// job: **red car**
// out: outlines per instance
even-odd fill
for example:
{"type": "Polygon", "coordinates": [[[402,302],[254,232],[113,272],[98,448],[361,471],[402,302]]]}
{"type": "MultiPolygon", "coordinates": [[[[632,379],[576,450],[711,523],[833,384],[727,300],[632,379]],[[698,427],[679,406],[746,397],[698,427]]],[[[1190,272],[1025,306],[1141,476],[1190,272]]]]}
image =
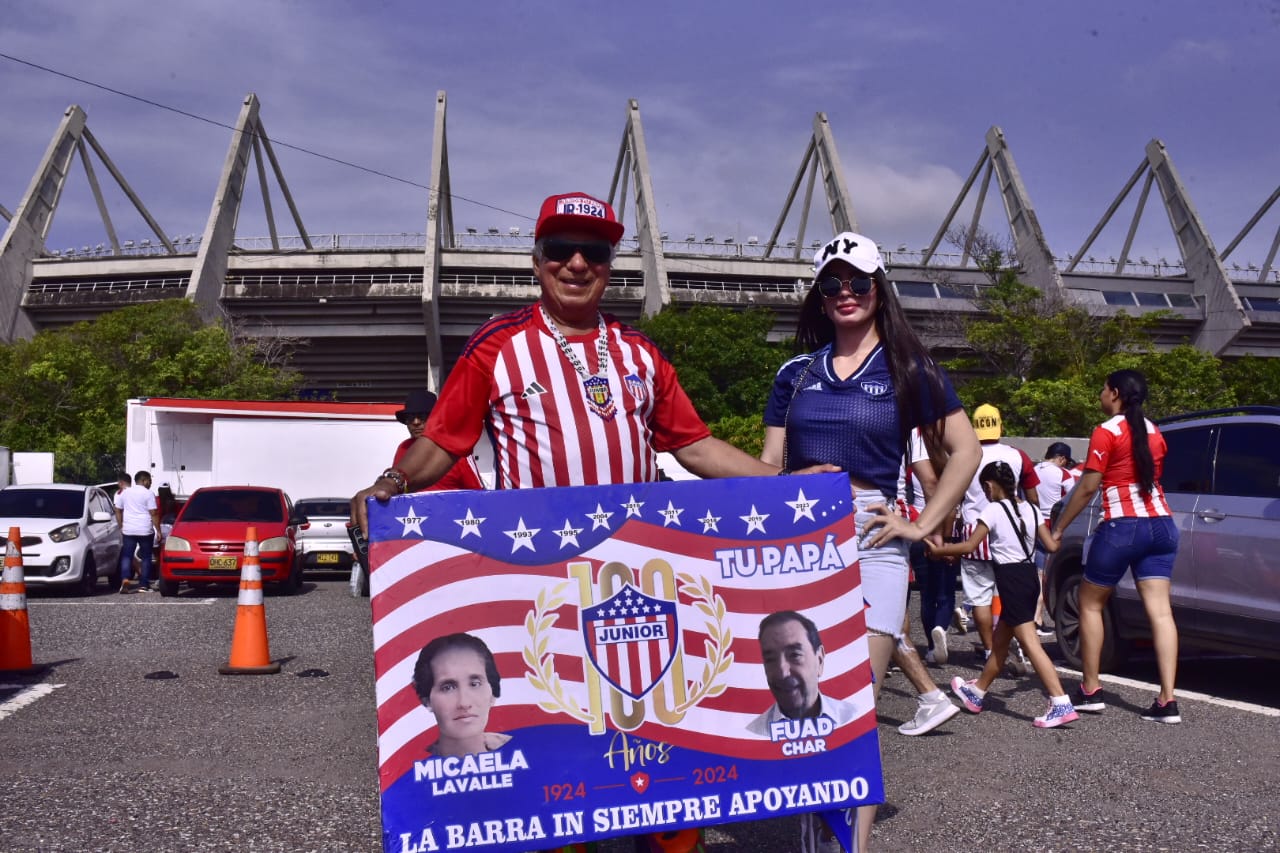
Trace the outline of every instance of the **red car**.
{"type": "Polygon", "coordinates": [[[164,544],[160,559],[159,590],[163,596],[176,595],[180,583],[239,583],[243,563],[247,528],[256,527],[262,581],[287,594],[295,594],[301,586],[302,564],[296,546],[296,533],[306,518],[296,513],[288,496],[278,488],[243,486],[217,486],[197,489],[182,508],[164,544]]]}

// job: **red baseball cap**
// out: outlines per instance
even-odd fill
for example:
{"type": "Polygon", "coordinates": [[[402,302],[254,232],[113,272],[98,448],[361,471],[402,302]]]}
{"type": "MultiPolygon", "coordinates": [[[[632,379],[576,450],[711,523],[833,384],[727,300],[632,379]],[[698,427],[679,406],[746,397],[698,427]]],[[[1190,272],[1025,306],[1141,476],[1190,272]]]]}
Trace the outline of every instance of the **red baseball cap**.
{"type": "Polygon", "coordinates": [[[542,204],[535,230],[535,239],[540,239],[552,233],[574,230],[583,231],[597,235],[616,245],[624,234],[625,228],[618,220],[611,206],[607,203],[581,192],[574,192],[547,197],[542,204]]]}

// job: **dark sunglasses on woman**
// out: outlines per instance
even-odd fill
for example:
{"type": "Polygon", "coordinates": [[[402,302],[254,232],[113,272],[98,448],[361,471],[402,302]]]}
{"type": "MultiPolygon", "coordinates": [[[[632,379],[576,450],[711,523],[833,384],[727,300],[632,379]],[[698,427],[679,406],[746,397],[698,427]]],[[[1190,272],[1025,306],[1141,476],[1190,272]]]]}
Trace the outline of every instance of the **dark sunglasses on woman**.
{"type": "Polygon", "coordinates": [[[855,296],[865,296],[870,293],[874,285],[874,278],[855,276],[846,280],[833,275],[822,278],[817,282],[817,286],[822,296],[828,298],[838,297],[845,286],[849,287],[851,293],[855,296]]]}

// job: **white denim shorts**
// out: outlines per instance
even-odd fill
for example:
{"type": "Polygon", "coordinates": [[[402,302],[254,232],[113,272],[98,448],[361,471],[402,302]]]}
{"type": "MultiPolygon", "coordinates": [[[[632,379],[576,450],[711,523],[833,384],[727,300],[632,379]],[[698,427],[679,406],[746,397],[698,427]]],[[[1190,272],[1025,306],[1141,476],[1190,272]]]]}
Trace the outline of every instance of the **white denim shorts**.
{"type": "Polygon", "coordinates": [[[995,561],[961,559],[961,580],[966,604],[973,606],[984,606],[991,605],[996,591],[995,570],[995,561]]]}
{"type": "Polygon", "coordinates": [[[854,495],[856,511],[855,520],[859,533],[859,562],[863,595],[866,605],[865,617],[868,631],[897,638],[901,637],[906,611],[909,583],[909,542],[897,538],[877,548],[863,548],[862,530],[866,522],[875,517],[877,513],[865,511],[867,507],[877,504],[891,505],[879,490],[858,490],[854,495]]]}

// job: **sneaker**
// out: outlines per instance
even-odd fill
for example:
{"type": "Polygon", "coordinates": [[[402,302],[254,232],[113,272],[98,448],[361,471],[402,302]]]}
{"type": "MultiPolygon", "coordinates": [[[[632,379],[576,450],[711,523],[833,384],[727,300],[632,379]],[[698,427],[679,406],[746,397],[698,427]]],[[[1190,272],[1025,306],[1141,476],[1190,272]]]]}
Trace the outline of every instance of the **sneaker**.
{"type": "Polygon", "coordinates": [[[927,652],[924,658],[924,662],[928,665],[936,665],[937,662],[934,650],[930,649],[927,652]]]}
{"type": "Polygon", "coordinates": [[[1015,676],[1024,676],[1028,674],[1032,671],[1032,667],[1015,638],[1012,644],[1009,656],[1006,662],[1006,667],[1011,674],[1015,676]]]}
{"type": "Polygon", "coordinates": [[[924,734],[936,728],[957,714],[961,710],[948,699],[944,698],[934,703],[920,703],[914,719],[898,727],[899,734],[909,736],[915,736],[924,734]]]}
{"type": "Polygon", "coordinates": [[[1055,632],[1051,629],[1047,628],[1042,625],[1037,624],[1035,627],[1037,638],[1044,639],[1052,638],[1056,636],[1055,632]]]}
{"type": "Polygon", "coordinates": [[[1051,702],[1048,711],[1043,715],[1034,719],[1033,725],[1038,728],[1051,728],[1078,720],[1079,716],[1074,708],[1070,703],[1064,704],[1055,704],[1051,702]]]}
{"type": "Polygon", "coordinates": [[[1177,724],[1182,722],[1176,699],[1162,705],[1157,698],[1152,704],[1141,716],[1143,720],[1169,724],[1177,724]]]}
{"type": "Polygon", "coordinates": [[[139,585],[136,592],[143,593],[150,593],[153,591],[151,587],[147,586],[139,585]]]}
{"type": "Polygon", "coordinates": [[[967,681],[956,675],[951,682],[951,688],[953,692],[960,699],[966,710],[976,714],[982,711],[983,700],[984,696],[978,693],[976,687],[976,679],[967,681]]]}
{"type": "Polygon", "coordinates": [[[1071,700],[1073,706],[1076,710],[1091,713],[1101,713],[1106,707],[1104,695],[1100,687],[1091,693],[1086,695],[1082,686],[1078,686],[1071,700]]]}
{"type": "Polygon", "coordinates": [[[968,619],[962,606],[957,606],[953,612],[952,626],[956,632],[962,634],[967,633],[968,629],[968,619]]]}
{"type": "Polygon", "coordinates": [[[949,655],[946,630],[939,626],[933,628],[931,632],[931,636],[934,646],[930,654],[934,657],[932,662],[942,665],[947,664],[949,655]]]}

